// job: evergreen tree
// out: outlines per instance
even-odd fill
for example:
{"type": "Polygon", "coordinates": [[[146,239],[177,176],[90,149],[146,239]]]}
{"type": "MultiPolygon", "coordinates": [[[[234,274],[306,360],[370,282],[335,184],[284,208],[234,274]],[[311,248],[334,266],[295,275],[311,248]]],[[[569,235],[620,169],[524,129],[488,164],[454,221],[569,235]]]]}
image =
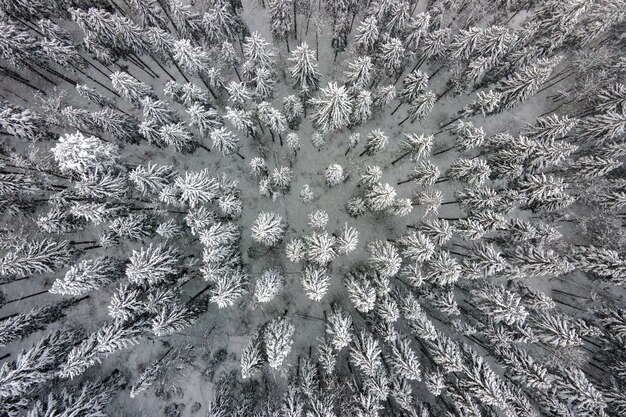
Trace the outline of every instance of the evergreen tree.
{"type": "Polygon", "coordinates": [[[364,53],[369,53],[373,51],[380,37],[380,31],[378,26],[378,22],[375,16],[368,16],[359,25],[356,30],[355,41],[357,47],[364,53]]]}
{"type": "Polygon", "coordinates": [[[126,72],[119,71],[111,74],[110,77],[113,88],[125,99],[136,105],[140,103],[142,98],[147,97],[154,97],[154,92],[150,86],[138,80],[126,72]]]}
{"type": "Polygon", "coordinates": [[[57,241],[48,238],[39,240],[27,240],[20,242],[11,250],[6,252],[0,260],[0,276],[20,278],[28,275],[40,273],[49,273],[53,272],[58,268],[70,262],[73,256],[73,252],[68,241],[57,241]]]}
{"type": "Polygon", "coordinates": [[[236,153],[242,155],[238,153],[238,149],[242,146],[238,137],[238,136],[224,127],[220,127],[211,131],[210,136],[212,143],[213,148],[217,148],[224,156],[226,156],[232,153],[236,153]]]}
{"type": "Polygon", "coordinates": [[[317,127],[323,132],[330,132],[341,128],[348,125],[350,116],[352,110],[353,102],[347,93],[344,87],[339,87],[333,82],[329,82],[328,85],[320,90],[320,96],[311,99],[310,101],[317,110],[312,116],[313,121],[317,127]]]}
{"type": "Polygon", "coordinates": [[[270,16],[270,20],[272,32],[274,39],[279,42],[281,41],[285,41],[289,51],[289,45],[288,40],[289,34],[292,30],[293,23],[292,22],[292,11],[294,0],[269,0],[268,5],[270,16]]]}
{"type": "Polygon", "coordinates": [[[271,268],[266,270],[255,284],[254,292],[254,296],[257,302],[262,303],[270,302],[274,297],[280,293],[285,283],[285,279],[281,270],[277,268],[271,268]]]}
{"type": "Polygon", "coordinates": [[[109,257],[100,257],[93,259],[85,259],[70,268],[62,279],[57,279],[50,288],[50,292],[65,295],[72,295],[77,296],[86,294],[115,281],[121,275],[120,270],[119,263],[115,260],[109,257]]]}
{"type": "Polygon", "coordinates": [[[531,96],[537,93],[542,85],[548,80],[554,68],[560,61],[562,57],[558,56],[551,59],[540,59],[533,63],[520,68],[517,72],[502,80],[496,91],[502,94],[501,106],[506,109],[511,109],[518,103],[524,101],[531,96]]]}
{"type": "Polygon", "coordinates": [[[283,113],[290,129],[297,130],[304,116],[304,107],[301,99],[294,95],[288,95],[283,101],[283,113]]]}
{"type": "Polygon", "coordinates": [[[333,260],[336,255],[335,248],[336,238],[324,232],[325,233],[314,233],[304,238],[307,246],[307,252],[309,261],[317,265],[324,266],[333,260]]]}
{"type": "Polygon", "coordinates": [[[363,273],[349,273],[346,278],[345,283],[346,290],[347,290],[352,303],[357,310],[362,313],[366,313],[374,309],[376,301],[376,292],[367,275],[363,273]]]}
{"type": "Polygon", "coordinates": [[[253,239],[267,246],[274,246],[282,240],[286,227],[282,220],[282,217],[274,213],[269,212],[267,213],[260,213],[251,229],[253,239]]]}
{"type": "Polygon", "coordinates": [[[387,145],[389,138],[381,129],[377,129],[372,131],[367,135],[366,139],[366,143],[364,151],[359,155],[361,156],[366,154],[372,156],[377,152],[383,149],[387,145]]]}
{"type": "Polygon", "coordinates": [[[373,65],[371,57],[367,56],[358,56],[355,60],[348,63],[348,69],[344,73],[347,79],[346,83],[353,88],[360,88],[362,89],[368,86],[372,76],[373,65]]]}
{"type": "Polygon", "coordinates": [[[390,38],[380,46],[380,54],[379,58],[383,69],[389,74],[397,74],[404,68],[406,56],[405,53],[405,49],[401,41],[396,38],[390,38]]]}
{"type": "Polygon", "coordinates": [[[269,366],[274,370],[280,370],[283,366],[291,350],[293,343],[293,336],[295,332],[295,327],[285,318],[279,318],[271,321],[265,328],[263,336],[263,340],[269,366]]]}
{"type": "Polygon", "coordinates": [[[396,275],[400,268],[402,261],[395,246],[388,241],[378,241],[370,242],[367,246],[370,257],[370,265],[380,274],[384,277],[390,277],[396,275]]]}

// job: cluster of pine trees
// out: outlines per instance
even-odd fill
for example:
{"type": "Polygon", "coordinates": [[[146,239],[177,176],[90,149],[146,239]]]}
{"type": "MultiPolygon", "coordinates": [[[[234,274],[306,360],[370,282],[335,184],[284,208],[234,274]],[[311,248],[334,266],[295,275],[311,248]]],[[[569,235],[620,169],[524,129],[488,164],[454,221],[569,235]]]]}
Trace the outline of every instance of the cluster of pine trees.
{"type": "Polygon", "coordinates": [[[225,329],[253,321],[241,348],[225,346],[236,354],[237,370],[216,375],[210,401],[201,407],[206,416],[356,417],[395,416],[558,416],[618,416],[626,414],[626,179],[626,92],[623,32],[626,23],[625,0],[246,0],[0,0],[0,416],[115,416],[116,396],[127,395],[139,402],[154,383],[170,371],[174,347],[143,363],[144,370],[98,371],[101,364],[157,338],[176,344],[176,334],[206,319],[225,329]],[[306,315],[292,298],[295,293],[307,308],[306,315]]]}

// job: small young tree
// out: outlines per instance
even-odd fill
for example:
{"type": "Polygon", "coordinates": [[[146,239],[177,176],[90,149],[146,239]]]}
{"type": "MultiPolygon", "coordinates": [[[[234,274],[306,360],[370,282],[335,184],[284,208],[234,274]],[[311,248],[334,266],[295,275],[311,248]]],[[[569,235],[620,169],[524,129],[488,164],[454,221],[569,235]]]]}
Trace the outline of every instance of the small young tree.
{"type": "Polygon", "coordinates": [[[373,101],[371,92],[367,90],[359,90],[354,98],[354,104],[351,117],[352,123],[358,125],[362,124],[366,122],[371,118],[372,114],[372,107],[373,101]]]}
{"type": "Polygon", "coordinates": [[[258,336],[256,336],[251,339],[243,350],[240,361],[241,369],[241,375],[244,380],[252,377],[262,366],[265,361],[263,357],[264,356],[262,339],[258,336]]]}
{"type": "Polygon", "coordinates": [[[359,235],[358,231],[354,228],[349,226],[345,222],[344,227],[341,233],[337,240],[337,250],[338,254],[343,255],[353,252],[356,248],[358,244],[359,239],[359,235]]]}
{"type": "Polygon", "coordinates": [[[304,107],[301,99],[294,95],[288,95],[283,101],[283,113],[285,116],[289,128],[293,130],[297,130],[304,116],[304,107]]]}

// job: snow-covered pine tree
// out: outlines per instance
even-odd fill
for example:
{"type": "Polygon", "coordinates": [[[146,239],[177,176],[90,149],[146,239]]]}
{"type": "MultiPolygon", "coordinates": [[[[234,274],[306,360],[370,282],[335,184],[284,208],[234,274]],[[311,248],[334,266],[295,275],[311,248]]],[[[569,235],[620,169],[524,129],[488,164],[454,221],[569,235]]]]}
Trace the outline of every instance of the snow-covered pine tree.
{"type": "Polygon", "coordinates": [[[411,348],[409,340],[405,338],[399,338],[396,342],[391,345],[391,354],[389,358],[392,367],[395,371],[398,374],[403,378],[408,380],[421,381],[421,371],[418,356],[412,348],[411,348]]]}
{"type": "Polygon", "coordinates": [[[70,262],[73,257],[73,251],[68,241],[64,240],[58,241],[48,238],[37,240],[25,240],[16,244],[14,248],[6,252],[0,260],[0,276],[18,278],[24,277],[32,274],[53,272],[60,267],[70,262]]]}
{"type": "Polygon", "coordinates": [[[260,278],[256,281],[254,291],[254,296],[257,302],[262,303],[270,302],[275,296],[279,294],[283,287],[285,282],[284,276],[282,272],[279,268],[271,268],[265,271],[264,271],[260,278]]]}
{"type": "Polygon", "coordinates": [[[549,78],[554,68],[558,65],[561,60],[562,56],[557,56],[553,58],[543,58],[523,67],[508,77],[502,80],[496,90],[498,92],[502,94],[501,106],[506,109],[511,109],[517,104],[524,101],[531,96],[538,92],[540,88],[549,78]]]}
{"type": "Polygon", "coordinates": [[[379,343],[371,334],[361,331],[354,340],[350,350],[350,361],[366,376],[371,377],[375,376],[377,372],[382,365],[382,352],[379,343]]]}
{"type": "Polygon", "coordinates": [[[243,379],[247,379],[253,376],[262,366],[265,361],[262,343],[262,338],[258,335],[254,335],[242,351],[240,362],[241,370],[241,375],[243,379]]]}
{"type": "Polygon", "coordinates": [[[370,119],[372,115],[372,110],[373,100],[371,92],[367,90],[358,90],[354,98],[354,102],[351,119],[352,119],[352,123],[358,125],[366,123],[370,119]]]}
{"type": "Polygon", "coordinates": [[[297,130],[304,116],[304,107],[301,99],[294,95],[288,95],[283,101],[283,113],[290,129],[297,130]]]}
{"type": "Polygon", "coordinates": [[[369,207],[374,211],[383,211],[387,209],[392,206],[395,200],[396,196],[396,191],[391,185],[387,184],[378,183],[373,185],[366,195],[366,200],[369,207]]]}
{"type": "Polygon", "coordinates": [[[127,73],[122,71],[117,71],[110,75],[111,82],[113,87],[123,98],[136,105],[140,104],[142,98],[147,97],[155,98],[153,88],[127,73]]]}
{"type": "Polygon", "coordinates": [[[241,143],[239,137],[231,131],[224,127],[220,127],[211,131],[209,135],[212,141],[212,147],[217,149],[225,156],[234,153],[238,154],[243,160],[245,158],[237,151],[241,148],[241,143]]]}
{"type": "Polygon", "coordinates": [[[295,0],[268,0],[268,6],[270,17],[270,21],[272,33],[274,40],[278,42],[285,41],[287,48],[289,52],[289,43],[288,41],[289,35],[293,28],[292,15],[292,11],[295,0]]]}
{"type": "Polygon", "coordinates": [[[390,38],[380,46],[379,58],[381,66],[385,72],[391,75],[395,75],[401,72],[404,68],[406,61],[406,50],[403,45],[401,40],[396,38],[390,38]]]}
{"type": "Polygon", "coordinates": [[[178,250],[172,246],[167,246],[160,244],[154,247],[151,245],[138,251],[133,251],[130,261],[130,265],[126,268],[126,275],[131,283],[142,285],[146,284],[155,285],[163,282],[174,276],[180,272],[180,262],[178,250]]]}
{"type": "Polygon", "coordinates": [[[364,53],[369,53],[373,52],[379,40],[380,35],[380,31],[378,26],[378,22],[375,16],[368,16],[358,26],[356,30],[355,43],[358,49],[364,53]]]}
{"type": "Polygon", "coordinates": [[[48,304],[34,307],[28,311],[7,317],[0,321],[0,346],[4,347],[17,340],[23,339],[34,332],[45,329],[47,325],[56,321],[65,316],[66,310],[69,306],[74,304],[74,300],[64,300],[52,304],[48,304]]]}
{"type": "Polygon", "coordinates": [[[200,145],[193,136],[192,134],[182,122],[177,123],[171,123],[161,126],[158,130],[158,134],[160,139],[165,145],[170,146],[179,152],[186,153],[191,153],[200,145]]]}
{"type": "Polygon", "coordinates": [[[429,114],[432,110],[436,101],[436,96],[431,90],[419,95],[411,102],[408,111],[407,109],[408,116],[400,122],[399,125],[403,124],[406,120],[410,119],[412,123],[416,120],[421,120],[429,114]]]}
{"type": "Polygon", "coordinates": [[[324,231],[327,225],[329,218],[328,213],[322,210],[318,210],[313,212],[308,215],[309,222],[308,223],[310,227],[318,231],[324,231]]]}
{"type": "Polygon", "coordinates": [[[267,246],[274,246],[281,241],[284,235],[286,227],[282,220],[282,217],[275,213],[269,212],[263,212],[258,215],[254,225],[251,227],[253,239],[267,246]]]}
{"type": "Polygon", "coordinates": [[[327,185],[331,188],[336,186],[342,183],[345,179],[344,175],[344,171],[341,165],[337,164],[332,164],[328,166],[325,172],[325,178],[327,185]]]}
{"type": "Polygon", "coordinates": [[[73,266],[68,270],[63,278],[57,278],[50,289],[50,293],[79,296],[93,291],[111,283],[121,276],[120,263],[114,259],[106,256],[92,259],[85,259],[73,266]]]}
{"type": "Polygon", "coordinates": [[[344,86],[339,87],[333,82],[329,82],[326,87],[321,88],[319,97],[310,98],[310,103],[314,106],[316,110],[312,116],[313,121],[316,127],[323,133],[330,132],[341,129],[349,124],[350,118],[352,111],[353,101],[348,94],[344,86]]]}
{"type": "MultiPolygon", "coordinates": [[[[247,273],[241,266],[233,267],[221,267],[219,264],[215,271],[210,271],[211,265],[205,260],[204,276],[214,282],[216,286],[211,289],[210,301],[215,304],[220,308],[232,307],[241,297],[247,293],[246,285],[249,281],[249,277],[247,273]]],[[[231,253],[225,256],[233,256],[231,253]]]]}
{"type": "Polygon", "coordinates": [[[420,161],[413,169],[408,179],[398,182],[400,184],[407,182],[412,181],[421,187],[429,187],[434,185],[439,177],[440,173],[438,167],[429,160],[424,161],[420,161]]]}
{"type": "Polygon", "coordinates": [[[185,176],[179,176],[174,180],[175,192],[180,195],[180,201],[192,208],[194,208],[199,205],[211,202],[218,197],[219,187],[219,181],[215,178],[210,176],[207,168],[196,172],[185,172],[185,176]]]}
{"type": "Polygon", "coordinates": [[[366,138],[366,143],[364,151],[358,156],[366,155],[371,156],[377,152],[383,149],[387,144],[389,140],[388,136],[380,129],[375,129],[368,134],[366,138]]]}
{"type": "Polygon", "coordinates": [[[358,245],[359,237],[359,232],[354,228],[349,226],[346,222],[343,229],[336,242],[336,247],[337,253],[341,255],[345,255],[354,251],[358,245]]]}
{"type": "Polygon", "coordinates": [[[119,156],[119,147],[94,136],[85,136],[79,132],[71,134],[65,134],[59,138],[56,144],[51,150],[62,171],[72,171],[81,175],[85,175],[95,169],[107,170],[117,166],[117,160],[119,156]]]}
{"type": "Polygon", "coordinates": [[[353,326],[351,316],[337,304],[332,307],[331,311],[327,316],[326,332],[331,338],[331,342],[335,349],[339,351],[350,344],[352,340],[353,326]]]}
{"type": "Polygon", "coordinates": [[[365,273],[357,271],[349,273],[346,277],[345,282],[346,291],[347,290],[352,303],[357,310],[362,313],[366,313],[374,309],[376,301],[376,293],[375,289],[370,281],[372,279],[365,273]]]}
{"type": "Polygon", "coordinates": [[[592,245],[590,246],[574,246],[571,248],[572,252],[570,256],[574,264],[574,266],[598,276],[607,281],[614,284],[624,286],[626,282],[624,278],[626,275],[626,263],[617,251],[604,247],[597,247],[592,245]]]}
{"type": "Polygon", "coordinates": [[[348,69],[343,73],[346,77],[346,83],[352,88],[366,88],[369,84],[372,78],[373,65],[371,57],[367,56],[358,56],[355,60],[348,63],[348,69]]]}
{"type": "Polygon", "coordinates": [[[139,99],[142,107],[144,119],[150,123],[152,123],[157,126],[178,122],[179,118],[169,104],[161,100],[156,100],[149,96],[146,96],[139,99]]]}
{"type": "Polygon", "coordinates": [[[252,67],[259,66],[268,68],[272,67],[275,54],[275,52],[269,43],[257,32],[253,32],[250,36],[246,37],[243,46],[243,50],[244,56],[252,67]]]}
{"type": "Polygon", "coordinates": [[[291,351],[293,343],[293,338],[295,331],[295,327],[285,318],[277,318],[268,323],[264,330],[263,337],[263,342],[269,366],[274,370],[278,371],[282,369],[288,356],[291,351]]]}
{"type": "Polygon", "coordinates": [[[471,186],[481,186],[488,177],[491,172],[490,168],[484,160],[480,159],[466,159],[460,158],[453,162],[450,167],[446,172],[447,179],[448,178],[466,182],[471,186]]]}
{"type": "Polygon", "coordinates": [[[397,250],[393,244],[387,241],[378,240],[371,242],[367,246],[370,257],[370,264],[382,277],[391,277],[397,274],[400,269],[402,262],[397,250]]]}
{"type": "Polygon", "coordinates": [[[296,48],[289,59],[293,64],[290,68],[291,76],[295,85],[301,92],[304,97],[308,97],[313,92],[319,88],[319,81],[320,75],[315,58],[315,53],[311,50],[306,42],[304,42],[296,48]]]}
{"type": "Polygon", "coordinates": [[[212,3],[209,8],[202,16],[202,23],[207,40],[209,44],[216,45],[222,43],[222,46],[229,41],[237,38],[241,29],[241,23],[236,14],[235,7],[235,3],[223,0],[219,0],[212,3]]]}
{"type": "Polygon", "coordinates": [[[320,302],[326,294],[330,286],[330,279],[325,268],[312,265],[308,265],[302,273],[302,285],[308,297],[313,301],[320,302]]]}

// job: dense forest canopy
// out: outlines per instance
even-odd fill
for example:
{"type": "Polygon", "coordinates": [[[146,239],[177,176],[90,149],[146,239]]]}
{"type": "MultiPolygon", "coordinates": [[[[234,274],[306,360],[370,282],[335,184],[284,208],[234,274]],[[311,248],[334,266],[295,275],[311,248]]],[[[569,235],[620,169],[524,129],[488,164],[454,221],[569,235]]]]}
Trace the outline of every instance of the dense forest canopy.
{"type": "Polygon", "coordinates": [[[212,417],[491,417],[614,417],[626,415],[626,95],[625,0],[0,0],[0,417],[203,416],[212,417]]]}

